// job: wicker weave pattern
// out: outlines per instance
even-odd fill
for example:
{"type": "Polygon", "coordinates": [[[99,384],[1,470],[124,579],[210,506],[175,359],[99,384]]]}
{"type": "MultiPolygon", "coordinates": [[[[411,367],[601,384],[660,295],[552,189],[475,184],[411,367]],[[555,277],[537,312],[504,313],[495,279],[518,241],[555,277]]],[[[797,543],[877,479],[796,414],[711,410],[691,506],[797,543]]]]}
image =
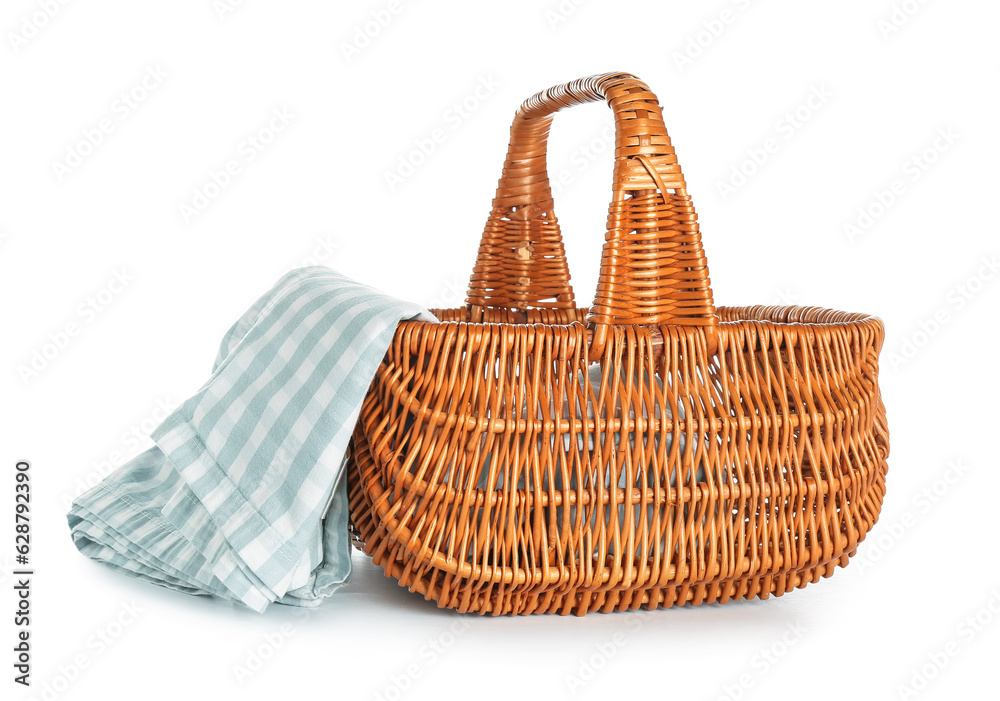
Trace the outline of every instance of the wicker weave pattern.
{"type": "Polygon", "coordinates": [[[876,317],[804,307],[714,308],[697,225],[652,93],[630,75],[609,73],[556,88],[527,100],[515,119],[508,158],[473,273],[467,308],[435,311],[442,323],[404,322],[376,376],[355,430],[349,479],[352,522],[357,542],[398,582],[447,607],[481,613],[585,613],[781,595],[844,566],[877,518],[884,493],[888,436],[877,380],[883,325],[876,317]],[[554,109],[602,97],[614,108],[619,133],[614,192],[597,302],[592,310],[575,306],[544,170],[544,143],[554,109]],[[586,379],[593,362],[602,370],[598,386],[586,379]]]}

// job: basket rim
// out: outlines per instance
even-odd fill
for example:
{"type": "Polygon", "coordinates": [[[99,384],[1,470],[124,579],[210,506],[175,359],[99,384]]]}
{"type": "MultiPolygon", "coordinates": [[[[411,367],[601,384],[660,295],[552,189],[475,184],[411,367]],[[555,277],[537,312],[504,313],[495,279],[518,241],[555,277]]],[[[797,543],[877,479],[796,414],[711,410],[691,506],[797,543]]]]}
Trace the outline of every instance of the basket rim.
{"type": "MultiPolygon", "coordinates": [[[[884,325],[881,317],[863,312],[850,312],[815,306],[793,305],[760,305],[736,306],[718,305],[716,309],[719,329],[736,327],[747,322],[761,322],[783,327],[838,327],[874,324],[880,327],[884,325]]],[[[495,320],[478,322],[460,319],[451,319],[431,321],[417,320],[403,320],[399,325],[425,325],[464,324],[471,328],[482,328],[494,326],[520,327],[537,325],[563,327],[586,326],[586,316],[590,307],[578,306],[575,310],[580,319],[563,323],[544,320],[532,321],[507,321],[495,320]]],[[[467,307],[429,308],[435,316],[440,316],[439,312],[468,313],[467,307]]],[[[632,325],[636,327],[649,328],[675,326],[670,324],[654,324],[650,325],[632,325]]],[[[703,327],[685,325],[677,327],[694,332],[703,327]]],[[[529,310],[537,314],[544,310],[529,310]]]]}

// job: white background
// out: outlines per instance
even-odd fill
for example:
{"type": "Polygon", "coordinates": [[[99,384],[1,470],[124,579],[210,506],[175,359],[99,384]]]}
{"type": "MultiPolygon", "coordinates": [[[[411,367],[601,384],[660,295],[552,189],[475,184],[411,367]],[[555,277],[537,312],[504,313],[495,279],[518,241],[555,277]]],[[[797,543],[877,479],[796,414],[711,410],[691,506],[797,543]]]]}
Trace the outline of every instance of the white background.
{"type": "MultiPolygon", "coordinates": [[[[400,2],[242,2],[230,10],[211,0],[171,3],[6,1],[0,14],[0,279],[2,283],[2,588],[0,610],[12,611],[13,464],[31,460],[34,492],[33,688],[27,693],[12,683],[13,618],[0,616],[0,697],[64,699],[189,698],[607,698],[640,692],[643,698],[985,698],[997,694],[989,669],[1000,648],[1000,568],[996,531],[996,325],[998,306],[996,219],[1000,6],[984,1],[712,2],[400,2]],[[133,581],[84,558],[72,547],[64,512],[80,484],[136,453],[163,412],[202,385],[225,329],[282,274],[311,258],[394,294],[428,305],[460,305],[505,153],[510,118],[523,98],[557,83],[608,70],[633,71],[655,90],[698,209],[718,305],[805,304],[878,314],[887,326],[881,378],[893,442],[883,516],[849,568],[781,599],[623,615],[505,618],[458,617],[400,588],[359,554],[351,585],[313,615],[277,606],[262,615],[133,581]],[[240,171],[192,218],[180,212],[231,159],[240,171]],[[77,332],[34,375],[23,371],[70,323],[77,332]],[[275,109],[292,116],[264,149],[245,141],[267,127],[275,109]],[[413,152],[437,128],[445,137],[423,158],[413,152]],[[417,164],[391,186],[402,160],[417,164]]],[[[556,199],[579,301],[590,302],[610,192],[609,109],[589,104],[558,116],[551,141],[551,172],[565,180],[556,199]]]]}

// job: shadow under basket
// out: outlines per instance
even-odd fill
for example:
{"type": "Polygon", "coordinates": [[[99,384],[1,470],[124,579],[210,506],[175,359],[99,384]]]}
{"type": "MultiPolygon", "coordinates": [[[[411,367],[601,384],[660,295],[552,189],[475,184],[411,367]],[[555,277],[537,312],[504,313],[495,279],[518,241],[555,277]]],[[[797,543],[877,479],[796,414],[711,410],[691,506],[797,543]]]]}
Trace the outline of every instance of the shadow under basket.
{"type": "Polygon", "coordinates": [[[877,317],[808,307],[714,307],[698,225],[654,95],[632,75],[611,72],[559,86],[528,99],[515,116],[508,157],[471,277],[467,307],[433,311],[439,322],[402,322],[366,396],[352,440],[347,475],[354,542],[401,584],[444,607],[481,614],[588,613],[774,597],[825,577],[848,561],[877,519],[884,495],[888,433],[877,377],[884,327],[877,317]],[[576,306],[545,172],[545,144],[553,113],[564,106],[603,99],[614,109],[617,135],[613,195],[594,306],[576,306]]]}

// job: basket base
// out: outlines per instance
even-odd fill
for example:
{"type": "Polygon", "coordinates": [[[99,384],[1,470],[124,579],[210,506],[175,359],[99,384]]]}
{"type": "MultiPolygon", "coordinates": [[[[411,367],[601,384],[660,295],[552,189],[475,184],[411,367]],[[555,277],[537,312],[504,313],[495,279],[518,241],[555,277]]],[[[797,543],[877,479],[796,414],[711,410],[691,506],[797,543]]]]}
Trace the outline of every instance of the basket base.
{"type": "MultiPolygon", "coordinates": [[[[825,562],[799,570],[758,574],[718,581],[646,588],[561,591],[557,588],[547,587],[536,592],[492,582],[472,581],[418,562],[404,552],[402,544],[391,539],[383,526],[372,518],[372,507],[360,482],[361,465],[374,461],[363,438],[354,442],[361,452],[352,456],[349,483],[352,534],[355,546],[370,556],[375,564],[400,585],[437,603],[438,607],[483,615],[520,615],[544,613],[581,616],[587,613],[666,608],[687,604],[694,605],[776,597],[832,575],[836,568],[845,566],[858,548],[842,553],[825,562]]],[[[871,495],[881,503],[881,493],[871,495]]]]}
{"type": "Polygon", "coordinates": [[[800,589],[823,578],[831,576],[836,568],[845,566],[856,550],[828,563],[800,572],[752,577],[713,583],[638,590],[616,591],[572,592],[564,595],[552,590],[541,594],[507,593],[499,592],[489,595],[477,594],[474,589],[448,589],[446,578],[441,584],[435,584],[433,572],[422,573],[407,566],[393,557],[398,549],[379,549],[354,541],[357,547],[372,556],[374,562],[382,568],[386,576],[397,580],[398,584],[437,603],[439,608],[453,609],[460,613],[477,613],[481,615],[523,615],[544,613],[581,616],[593,612],[607,613],[643,609],[650,610],[689,604],[693,605],[778,597],[794,589],[800,589]]]}

